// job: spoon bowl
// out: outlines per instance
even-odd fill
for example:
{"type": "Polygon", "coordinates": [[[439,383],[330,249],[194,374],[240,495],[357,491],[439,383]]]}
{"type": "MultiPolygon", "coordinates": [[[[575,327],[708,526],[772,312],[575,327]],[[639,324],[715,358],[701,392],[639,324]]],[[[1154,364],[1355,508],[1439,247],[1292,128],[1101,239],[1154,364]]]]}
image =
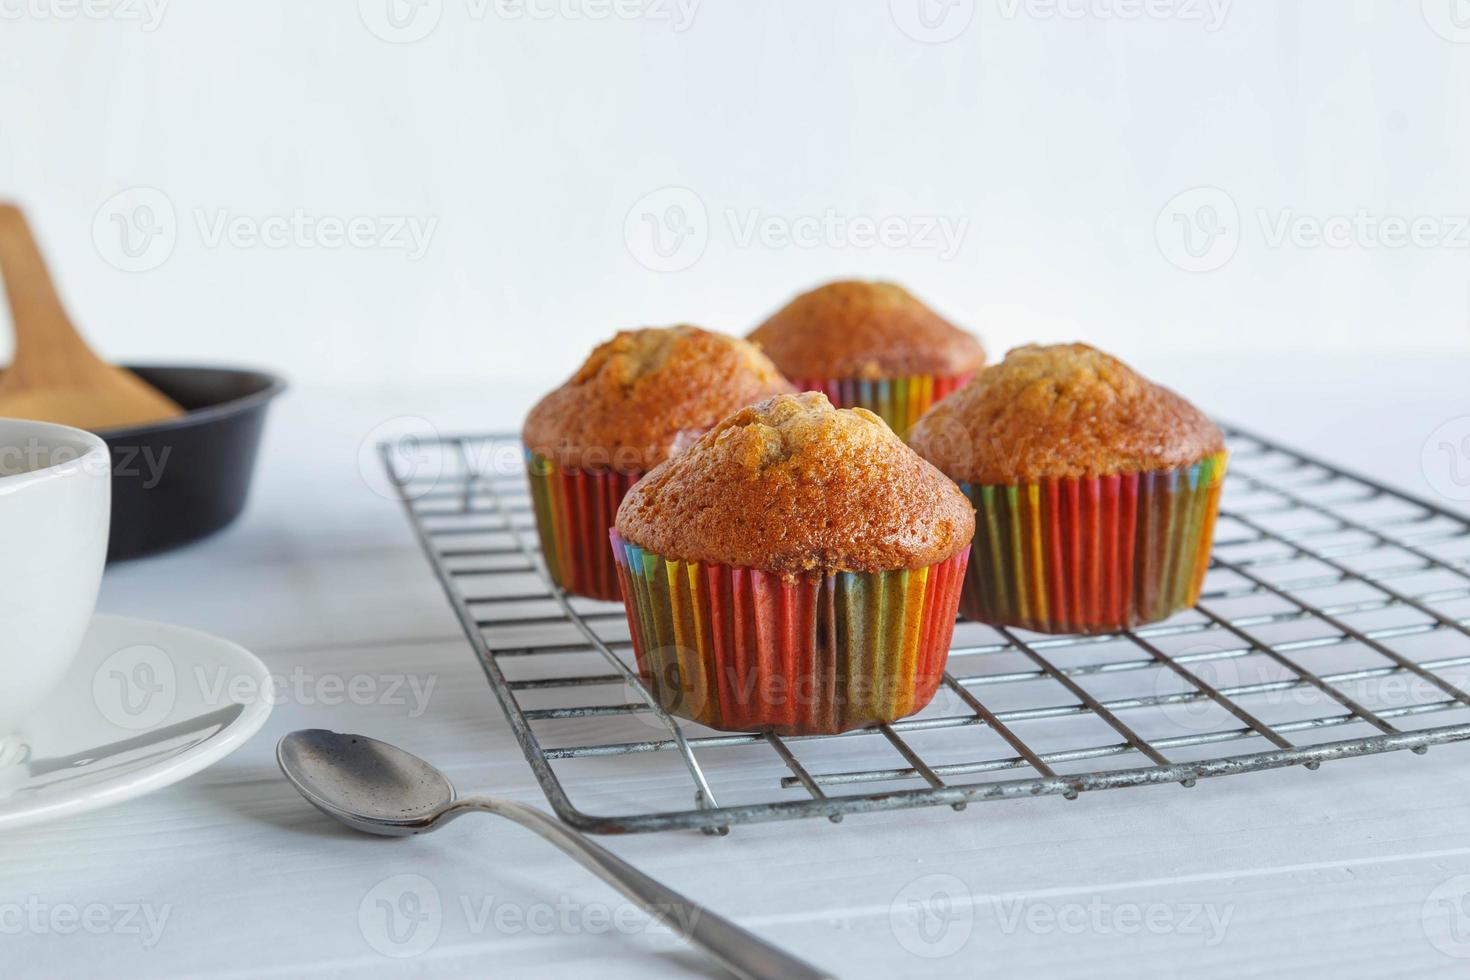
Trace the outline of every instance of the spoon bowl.
{"type": "Polygon", "coordinates": [[[408,836],[434,829],[434,820],[457,799],[455,789],[447,777],[431,764],[393,745],[369,737],[314,729],[295,732],[282,739],[277,750],[278,762],[287,779],[312,805],[356,830],[386,836],[408,836]]]}
{"type": "Polygon", "coordinates": [[[288,733],[277,746],[278,763],[288,780],[315,807],[349,827],[366,833],[400,837],[430,832],[468,812],[489,812],[504,816],[546,839],[689,941],[702,948],[738,976],[755,980],[817,980],[830,976],[653,879],[543,811],[517,802],[488,796],[458,799],[450,779],[429,763],[395,746],[369,737],[314,729],[288,733]]]}

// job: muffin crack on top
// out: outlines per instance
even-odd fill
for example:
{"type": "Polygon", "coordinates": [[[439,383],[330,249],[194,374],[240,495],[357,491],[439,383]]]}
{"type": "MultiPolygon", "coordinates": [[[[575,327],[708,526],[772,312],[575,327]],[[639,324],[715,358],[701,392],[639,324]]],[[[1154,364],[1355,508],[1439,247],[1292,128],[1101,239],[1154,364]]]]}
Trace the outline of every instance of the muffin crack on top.
{"type": "Polygon", "coordinates": [[[974,515],[969,502],[951,481],[909,449],[878,417],[865,410],[836,410],[820,392],[774,397],[728,416],[687,450],[651,471],[631,489],[619,510],[616,527],[622,539],[666,558],[738,566],[792,575],[924,568],[952,557],[966,547],[974,531],[974,515]]]}
{"type": "Polygon", "coordinates": [[[597,347],[568,382],[542,399],[530,412],[522,432],[527,449],[568,469],[644,471],[679,451],[737,407],[793,389],[768,358],[748,341],[686,325],[625,331],[597,347]]]}
{"type": "Polygon", "coordinates": [[[1086,478],[1186,467],[1224,450],[1224,435],[1208,417],[1169,389],[1150,382],[1113,357],[1082,343],[1050,346],[1027,345],[1009,352],[1003,362],[982,370],[970,384],[933,407],[909,434],[910,445],[954,479],[978,485],[1034,484],[1049,480],[1086,478]]]}

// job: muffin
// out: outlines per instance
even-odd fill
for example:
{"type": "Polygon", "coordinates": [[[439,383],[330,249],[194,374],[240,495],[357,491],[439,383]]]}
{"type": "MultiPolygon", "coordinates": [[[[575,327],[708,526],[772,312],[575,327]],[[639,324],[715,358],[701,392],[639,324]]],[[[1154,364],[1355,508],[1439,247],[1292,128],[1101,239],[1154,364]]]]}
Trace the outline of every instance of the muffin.
{"type": "Polygon", "coordinates": [[[955,485],[903,444],[881,419],[864,409],[836,410],[820,392],[774,397],[728,416],[684,453],[655,468],[631,490],[619,510],[612,540],[640,672],[661,705],[674,713],[717,729],[824,735],[896,719],[927,705],[942,678],[974,526],[972,507],[955,485]]]}
{"type": "Polygon", "coordinates": [[[529,413],[523,433],[536,520],[546,566],[555,582],[568,592],[613,602],[620,598],[617,572],[608,548],[608,533],[624,494],[643,473],[680,451],[732,411],[772,395],[794,390],[766,357],[747,341],[689,326],[624,331],[596,348],[569,382],[544,397],[529,413]]]}
{"type": "Polygon", "coordinates": [[[1019,347],[930,411],[910,433],[913,448],[958,483],[977,508],[977,530],[960,610],[968,619],[1050,633],[1108,633],[1160,620],[1197,602],[1206,570],[1226,464],[1224,438],[1216,425],[1177,394],[1142,377],[1116,359],[1085,344],[1019,347]]]}
{"type": "Polygon", "coordinates": [[[838,407],[864,407],[883,418],[895,432],[903,436],[931,404],[962,386],[984,362],[985,352],[976,338],[946,321],[897,284],[840,280],[798,296],[749,335],[799,389],[822,391],[838,407]]]}

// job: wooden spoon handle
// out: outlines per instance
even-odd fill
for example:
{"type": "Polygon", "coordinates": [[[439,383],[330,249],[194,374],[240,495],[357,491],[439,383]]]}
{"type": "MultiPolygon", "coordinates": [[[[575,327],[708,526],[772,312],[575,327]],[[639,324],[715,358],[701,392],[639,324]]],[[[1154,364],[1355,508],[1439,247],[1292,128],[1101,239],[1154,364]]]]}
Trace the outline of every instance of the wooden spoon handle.
{"type": "Polygon", "coordinates": [[[67,316],[31,229],[22,211],[12,204],[0,203],[0,274],[3,278],[11,310],[15,337],[15,351],[11,371],[26,374],[57,366],[66,374],[76,366],[100,361],[81,337],[67,316]]]}

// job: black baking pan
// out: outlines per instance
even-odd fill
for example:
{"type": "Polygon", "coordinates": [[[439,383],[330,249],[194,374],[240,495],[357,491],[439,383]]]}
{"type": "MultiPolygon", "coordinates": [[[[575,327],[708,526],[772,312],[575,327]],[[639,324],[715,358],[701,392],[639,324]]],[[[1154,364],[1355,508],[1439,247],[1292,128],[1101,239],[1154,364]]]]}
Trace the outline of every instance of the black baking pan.
{"type": "Polygon", "coordinates": [[[286,388],[282,379],[262,371],[219,368],[128,365],[129,369],[186,408],[186,415],[160,423],[99,431],[111,450],[113,470],[111,534],[107,560],[115,561],[163,551],[200,539],[229,525],[245,506],[269,402],[286,388]]]}

